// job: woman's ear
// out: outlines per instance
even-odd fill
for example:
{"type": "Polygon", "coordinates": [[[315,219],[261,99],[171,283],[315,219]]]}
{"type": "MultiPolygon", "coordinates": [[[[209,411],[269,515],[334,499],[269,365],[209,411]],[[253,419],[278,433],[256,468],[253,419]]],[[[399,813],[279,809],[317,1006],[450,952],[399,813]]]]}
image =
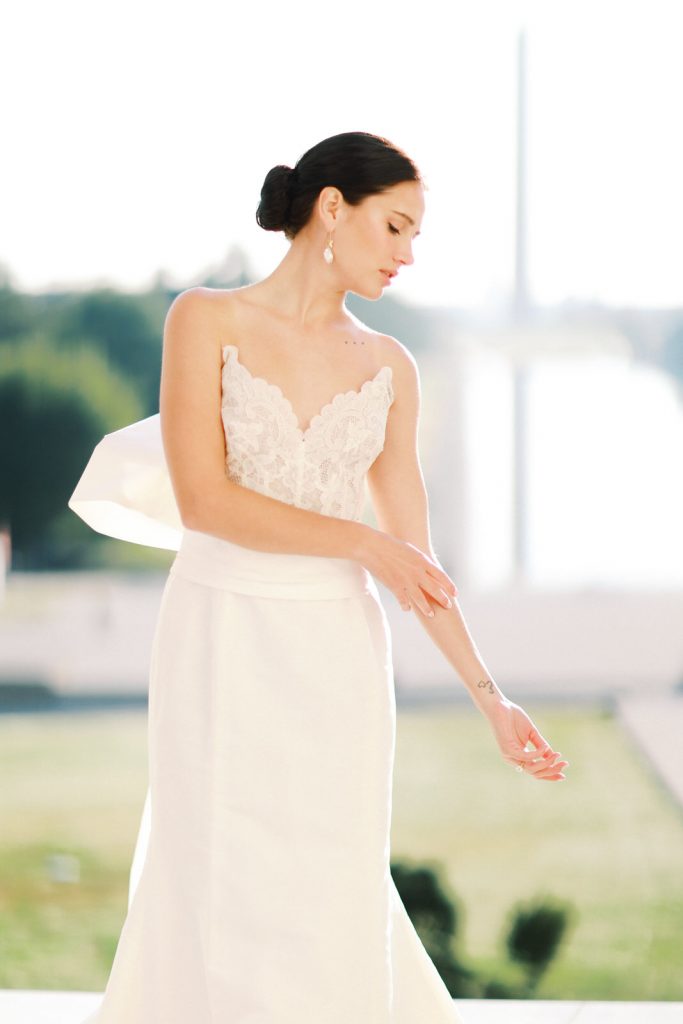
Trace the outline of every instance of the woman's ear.
{"type": "Polygon", "coordinates": [[[317,204],[319,215],[326,231],[333,231],[337,225],[340,212],[344,203],[343,195],[339,189],[333,186],[325,186],[321,191],[318,198],[317,204]]]}

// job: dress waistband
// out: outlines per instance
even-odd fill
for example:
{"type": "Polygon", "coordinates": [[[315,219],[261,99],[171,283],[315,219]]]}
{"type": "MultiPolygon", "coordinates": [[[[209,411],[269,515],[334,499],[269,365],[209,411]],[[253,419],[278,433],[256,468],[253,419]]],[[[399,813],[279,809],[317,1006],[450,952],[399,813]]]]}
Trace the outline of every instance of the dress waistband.
{"type": "Polygon", "coordinates": [[[170,568],[171,575],[209,586],[250,595],[294,599],[321,599],[357,596],[367,593],[377,594],[377,588],[369,571],[355,560],[348,559],[254,550],[212,535],[184,528],[177,554],[170,568]]]}

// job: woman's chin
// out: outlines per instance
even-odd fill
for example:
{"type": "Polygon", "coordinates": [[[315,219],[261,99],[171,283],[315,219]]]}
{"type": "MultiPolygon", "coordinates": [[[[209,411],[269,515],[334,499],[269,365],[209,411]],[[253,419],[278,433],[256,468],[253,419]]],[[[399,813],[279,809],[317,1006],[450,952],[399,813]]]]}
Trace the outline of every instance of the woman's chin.
{"type": "Polygon", "coordinates": [[[375,301],[383,297],[385,287],[381,283],[378,287],[371,288],[368,286],[361,286],[349,289],[351,291],[360,297],[370,301],[375,301]]]}

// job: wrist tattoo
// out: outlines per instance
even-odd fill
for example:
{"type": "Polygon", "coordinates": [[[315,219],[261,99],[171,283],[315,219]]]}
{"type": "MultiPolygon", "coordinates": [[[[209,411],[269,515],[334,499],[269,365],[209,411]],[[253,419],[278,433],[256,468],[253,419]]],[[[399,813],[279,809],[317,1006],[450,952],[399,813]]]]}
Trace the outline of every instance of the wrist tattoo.
{"type": "Polygon", "coordinates": [[[494,686],[492,680],[482,680],[477,683],[478,688],[488,687],[491,694],[494,694],[494,686]]]}

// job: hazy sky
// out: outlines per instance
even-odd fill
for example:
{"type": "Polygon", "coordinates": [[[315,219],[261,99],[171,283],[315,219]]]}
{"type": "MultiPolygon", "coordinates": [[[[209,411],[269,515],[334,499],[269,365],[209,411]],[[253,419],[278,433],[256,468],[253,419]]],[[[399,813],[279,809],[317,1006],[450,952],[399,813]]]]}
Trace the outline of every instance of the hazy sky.
{"type": "Polygon", "coordinates": [[[115,4],[21,0],[5,12],[0,40],[0,87],[4,96],[2,182],[0,193],[0,258],[18,287],[29,289],[107,283],[124,288],[144,287],[161,268],[181,287],[194,282],[236,243],[247,249],[255,274],[265,276],[286,251],[286,240],[257,228],[254,215],[264,174],[276,163],[293,163],[310,145],[338,131],[365,130],[385,135],[408,150],[428,179],[427,209],[413,267],[391,288],[391,294],[432,304],[477,305],[505,297],[513,275],[516,32],[526,25],[528,61],[529,272],[533,298],[543,304],[574,297],[628,305],[680,306],[683,156],[679,109],[683,90],[682,5],[674,0],[531,2],[348,2],[184,3],[120,0],[115,4]]]}

